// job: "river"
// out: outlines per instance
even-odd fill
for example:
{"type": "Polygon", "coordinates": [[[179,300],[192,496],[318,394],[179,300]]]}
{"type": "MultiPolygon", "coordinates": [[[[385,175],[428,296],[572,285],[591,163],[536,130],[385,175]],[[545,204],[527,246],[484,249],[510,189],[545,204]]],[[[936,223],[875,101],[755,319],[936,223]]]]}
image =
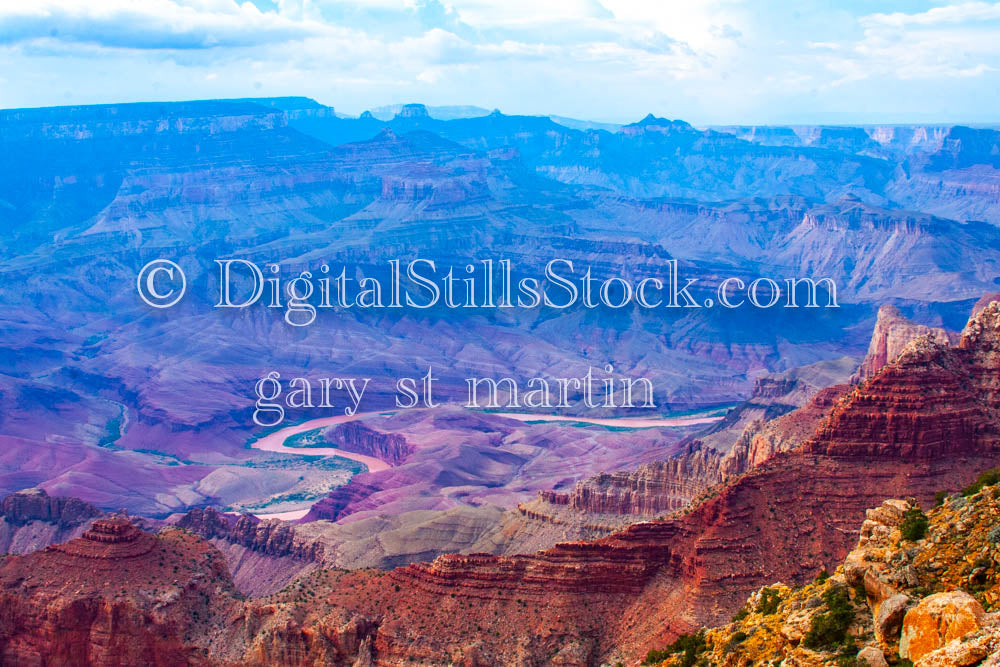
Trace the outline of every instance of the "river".
{"type": "MultiPolygon", "coordinates": [[[[368,417],[380,413],[369,412],[352,415],[341,415],[314,419],[284,428],[256,440],[250,446],[255,449],[286,454],[314,456],[338,456],[365,464],[370,472],[377,472],[389,469],[390,465],[377,458],[347,451],[334,447],[289,447],[284,444],[288,438],[309,431],[368,417]]],[[[722,416],[714,417],[699,416],[666,418],[623,417],[619,418],[586,418],[573,416],[514,413],[489,413],[498,416],[525,422],[546,421],[557,421],[591,424],[610,427],[633,428],[675,427],[707,424],[721,420],[722,416]]],[[[275,518],[285,520],[295,520],[307,515],[309,508],[266,514],[255,514],[262,519],[275,518]]]]}

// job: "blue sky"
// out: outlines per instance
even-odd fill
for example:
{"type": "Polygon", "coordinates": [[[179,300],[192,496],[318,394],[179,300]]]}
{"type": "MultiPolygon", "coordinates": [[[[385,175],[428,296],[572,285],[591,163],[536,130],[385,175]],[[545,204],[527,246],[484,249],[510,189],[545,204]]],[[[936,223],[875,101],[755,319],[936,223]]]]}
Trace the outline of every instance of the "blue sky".
{"type": "Polygon", "coordinates": [[[699,123],[1000,122],[1000,2],[832,1],[636,0],[281,0],[0,0],[0,107],[255,96],[306,95],[348,114],[393,103],[470,104],[512,113],[551,114],[628,123],[649,113],[699,123]]]}

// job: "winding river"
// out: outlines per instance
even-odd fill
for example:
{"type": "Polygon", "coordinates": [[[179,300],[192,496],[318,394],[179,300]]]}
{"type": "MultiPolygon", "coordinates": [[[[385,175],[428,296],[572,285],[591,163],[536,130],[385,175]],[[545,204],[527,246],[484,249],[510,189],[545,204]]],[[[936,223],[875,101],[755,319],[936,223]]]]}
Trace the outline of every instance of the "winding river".
{"type": "Polygon", "coordinates": [[[353,453],[334,447],[289,447],[284,444],[290,437],[313,430],[332,426],[377,414],[368,412],[351,415],[344,415],[313,419],[306,422],[281,429],[257,440],[251,444],[251,448],[287,454],[318,456],[337,456],[353,460],[365,464],[370,472],[376,472],[388,469],[389,465],[379,459],[361,454],[353,453]]]}
{"type": "MultiPolygon", "coordinates": [[[[290,437],[309,431],[368,417],[380,413],[368,412],[351,415],[341,415],[314,419],[278,430],[251,443],[251,448],[279,453],[312,456],[338,456],[365,464],[370,472],[377,472],[389,469],[390,465],[377,458],[347,451],[334,447],[289,447],[284,444],[290,437]]],[[[721,416],[698,416],[667,418],[585,418],[573,416],[514,413],[489,413],[498,416],[525,422],[555,421],[591,424],[610,427],[632,428],[679,427],[712,423],[721,420],[721,416]]],[[[295,520],[307,515],[309,508],[299,510],[255,515],[262,519],[275,518],[285,520],[295,520]]]]}

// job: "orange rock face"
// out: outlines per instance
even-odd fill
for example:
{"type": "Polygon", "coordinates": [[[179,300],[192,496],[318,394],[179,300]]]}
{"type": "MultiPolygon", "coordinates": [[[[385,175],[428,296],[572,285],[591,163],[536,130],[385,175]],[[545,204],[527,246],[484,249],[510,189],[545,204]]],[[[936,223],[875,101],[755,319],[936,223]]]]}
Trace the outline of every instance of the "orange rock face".
{"type": "Polygon", "coordinates": [[[978,601],[962,591],[933,594],[924,599],[916,606],[907,612],[903,622],[902,635],[900,643],[900,656],[915,661],[940,648],[952,640],[960,638],[981,628],[985,619],[985,611],[978,601]]]}

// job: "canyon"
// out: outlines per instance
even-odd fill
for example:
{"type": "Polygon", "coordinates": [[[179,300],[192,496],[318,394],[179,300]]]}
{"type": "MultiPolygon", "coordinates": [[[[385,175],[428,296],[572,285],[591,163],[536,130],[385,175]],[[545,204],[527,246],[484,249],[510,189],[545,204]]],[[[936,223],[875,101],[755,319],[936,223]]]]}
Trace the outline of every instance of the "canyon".
{"type": "Polygon", "coordinates": [[[0,553],[0,662],[96,664],[591,665],[636,662],[685,633],[724,624],[748,597],[779,580],[793,588],[835,568],[855,545],[866,510],[894,497],[929,508],[936,492],[960,489],[997,464],[1000,442],[1000,208],[996,129],[941,126],[701,128],[653,115],[622,127],[493,112],[437,118],[423,104],[349,118],[304,97],[0,110],[0,553]],[[554,257],[635,286],[677,268],[701,304],[724,279],[828,278],[836,287],[838,308],[476,308],[330,309],[308,327],[290,326],[278,308],[216,309],[220,257],[241,257],[261,267],[277,262],[282,280],[327,262],[391,284],[390,260],[433,259],[440,276],[485,258],[510,260],[514,281],[539,275],[554,257]],[[467,410],[468,378],[578,378],[613,365],[615,378],[650,378],[656,407],[597,401],[568,385],[563,407],[509,412],[467,410]],[[254,424],[255,384],[270,370],[284,378],[319,377],[332,368],[343,377],[372,378],[347,415],[296,409],[279,428],[254,424]],[[189,290],[173,309],[150,309],[134,292],[138,270],[156,257],[179,263],[189,290]],[[435,407],[400,408],[390,377],[421,378],[433,367],[435,407]]]}
{"type": "Polygon", "coordinates": [[[971,318],[954,347],[938,342],[933,335],[919,336],[869,379],[839,392],[804,441],[717,485],[665,519],[641,521],[597,540],[563,542],[541,552],[511,556],[453,554],[387,571],[314,569],[275,594],[239,601],[223,557],[205,543],[169,527],[145,538],[123,518],[100,519],[93,529],[65,545],[5,559],[0,566],[4,612],[12,621],[2,638],[4,656],[30,656],[32,650],[60,656],[87,644],[69,642],[55,620],[92,638],[108,631],[97,608],[105,607],[121,618],[152,617],[142,628],[165,628],[160,636],[138,627],[134,635],[113,634],[131,656],[157,645],[178,655],[201,648],[208,663],[228,662],[305,664],[319,659],[339,665],[371,660],[383,664],[444,660],[478,664],[595,664],[602,661],[632,660],[680,634],[728,618],[750,593],[775,581],[802,582],[823,569],[832,570],[854,545],[865,510],[890,497],[913,497],[929,507],[937,491],[962,488],[997,462],[1000,440],[1000,302],[992,302],[971,318]],[[74,560],[83,558],[117,563],[83,585],[74,560]],[[161,573],[190,549],[202,552],[159,593],[161,573]],[[66,604],[80,611],[57,615],[66,604]],[[189,593],[169,597],[176,586],[189,593]],[[146,581],[144,590],[129,580],[146,581]]]}
{"type": "MultiPolygon", "coordinates": [[[[578,377],[610,362],[624,377],[648,377],[657,389],[657,410],[637,411],[650,419],[744,402],[761,376],[864,353],[879,306],[890,302],[920,326],[958,330],[974,300],[997,286],[1000,239],[976,191],[954,193],[951,208],[925,208],[922,196],[906,193],[914,179],[947,179],[996,169],[988,147],[995,131],[954,128],[864,128],[857,134],[799,128],[776,146],[767,138],[788,133],[704,130],[653,115],[619,129],[575,129],[545,118],[501,114],[437,120],[418,104],[390,119],[344,118],[306,98],[113,105],[0,111],[1,274],[5,279],[1,390],[7,405],[1,423],[0,492],[32,487],[158,518],[195,507],[251,508],[264,514],[281,497],[316,497],[345,483],[309,466],[281,476],[270,458],[245,445],[267,433],[252,424],[253,384],[261,375],[261,361],[288,378],[335,366],[355,377],[420,377],[431,364],[443,373],[435,385],[441,403],[465,401],[467,377],[578,377]],[[595,277],[662,277],[670,261],[705,287],[733,278],[826,276],[838,283],[839,310],[647,312],[643,309],[571,309],[558,315],[535,308],[497,316],[478,311],[334,312],[304,333],[265,311],[221,312],[213,307],[218,285],[217,257],[242,257],[261,266],[278,259],[285,277],[327,261],[386,279],[388,259],[422,257],[458,271],[477,257],[497,257],[496,248],[523,272],[539,271],[556,256],[593,268],[595,277]],[[155,254],[179,261],[192,288],[176,310],[151,313],[134,292],[135,275],[155,254]]],[[[394,408],[391,383],[365,394],[367,412],[394,408]]],[[[565,416],[628,417],[632,409],[564,410],[565,416]]],[[[582,471],[564,485],[621,465],[582,471]]],[[[698,302],[712,295],[693,289],[698,302]]]]}

